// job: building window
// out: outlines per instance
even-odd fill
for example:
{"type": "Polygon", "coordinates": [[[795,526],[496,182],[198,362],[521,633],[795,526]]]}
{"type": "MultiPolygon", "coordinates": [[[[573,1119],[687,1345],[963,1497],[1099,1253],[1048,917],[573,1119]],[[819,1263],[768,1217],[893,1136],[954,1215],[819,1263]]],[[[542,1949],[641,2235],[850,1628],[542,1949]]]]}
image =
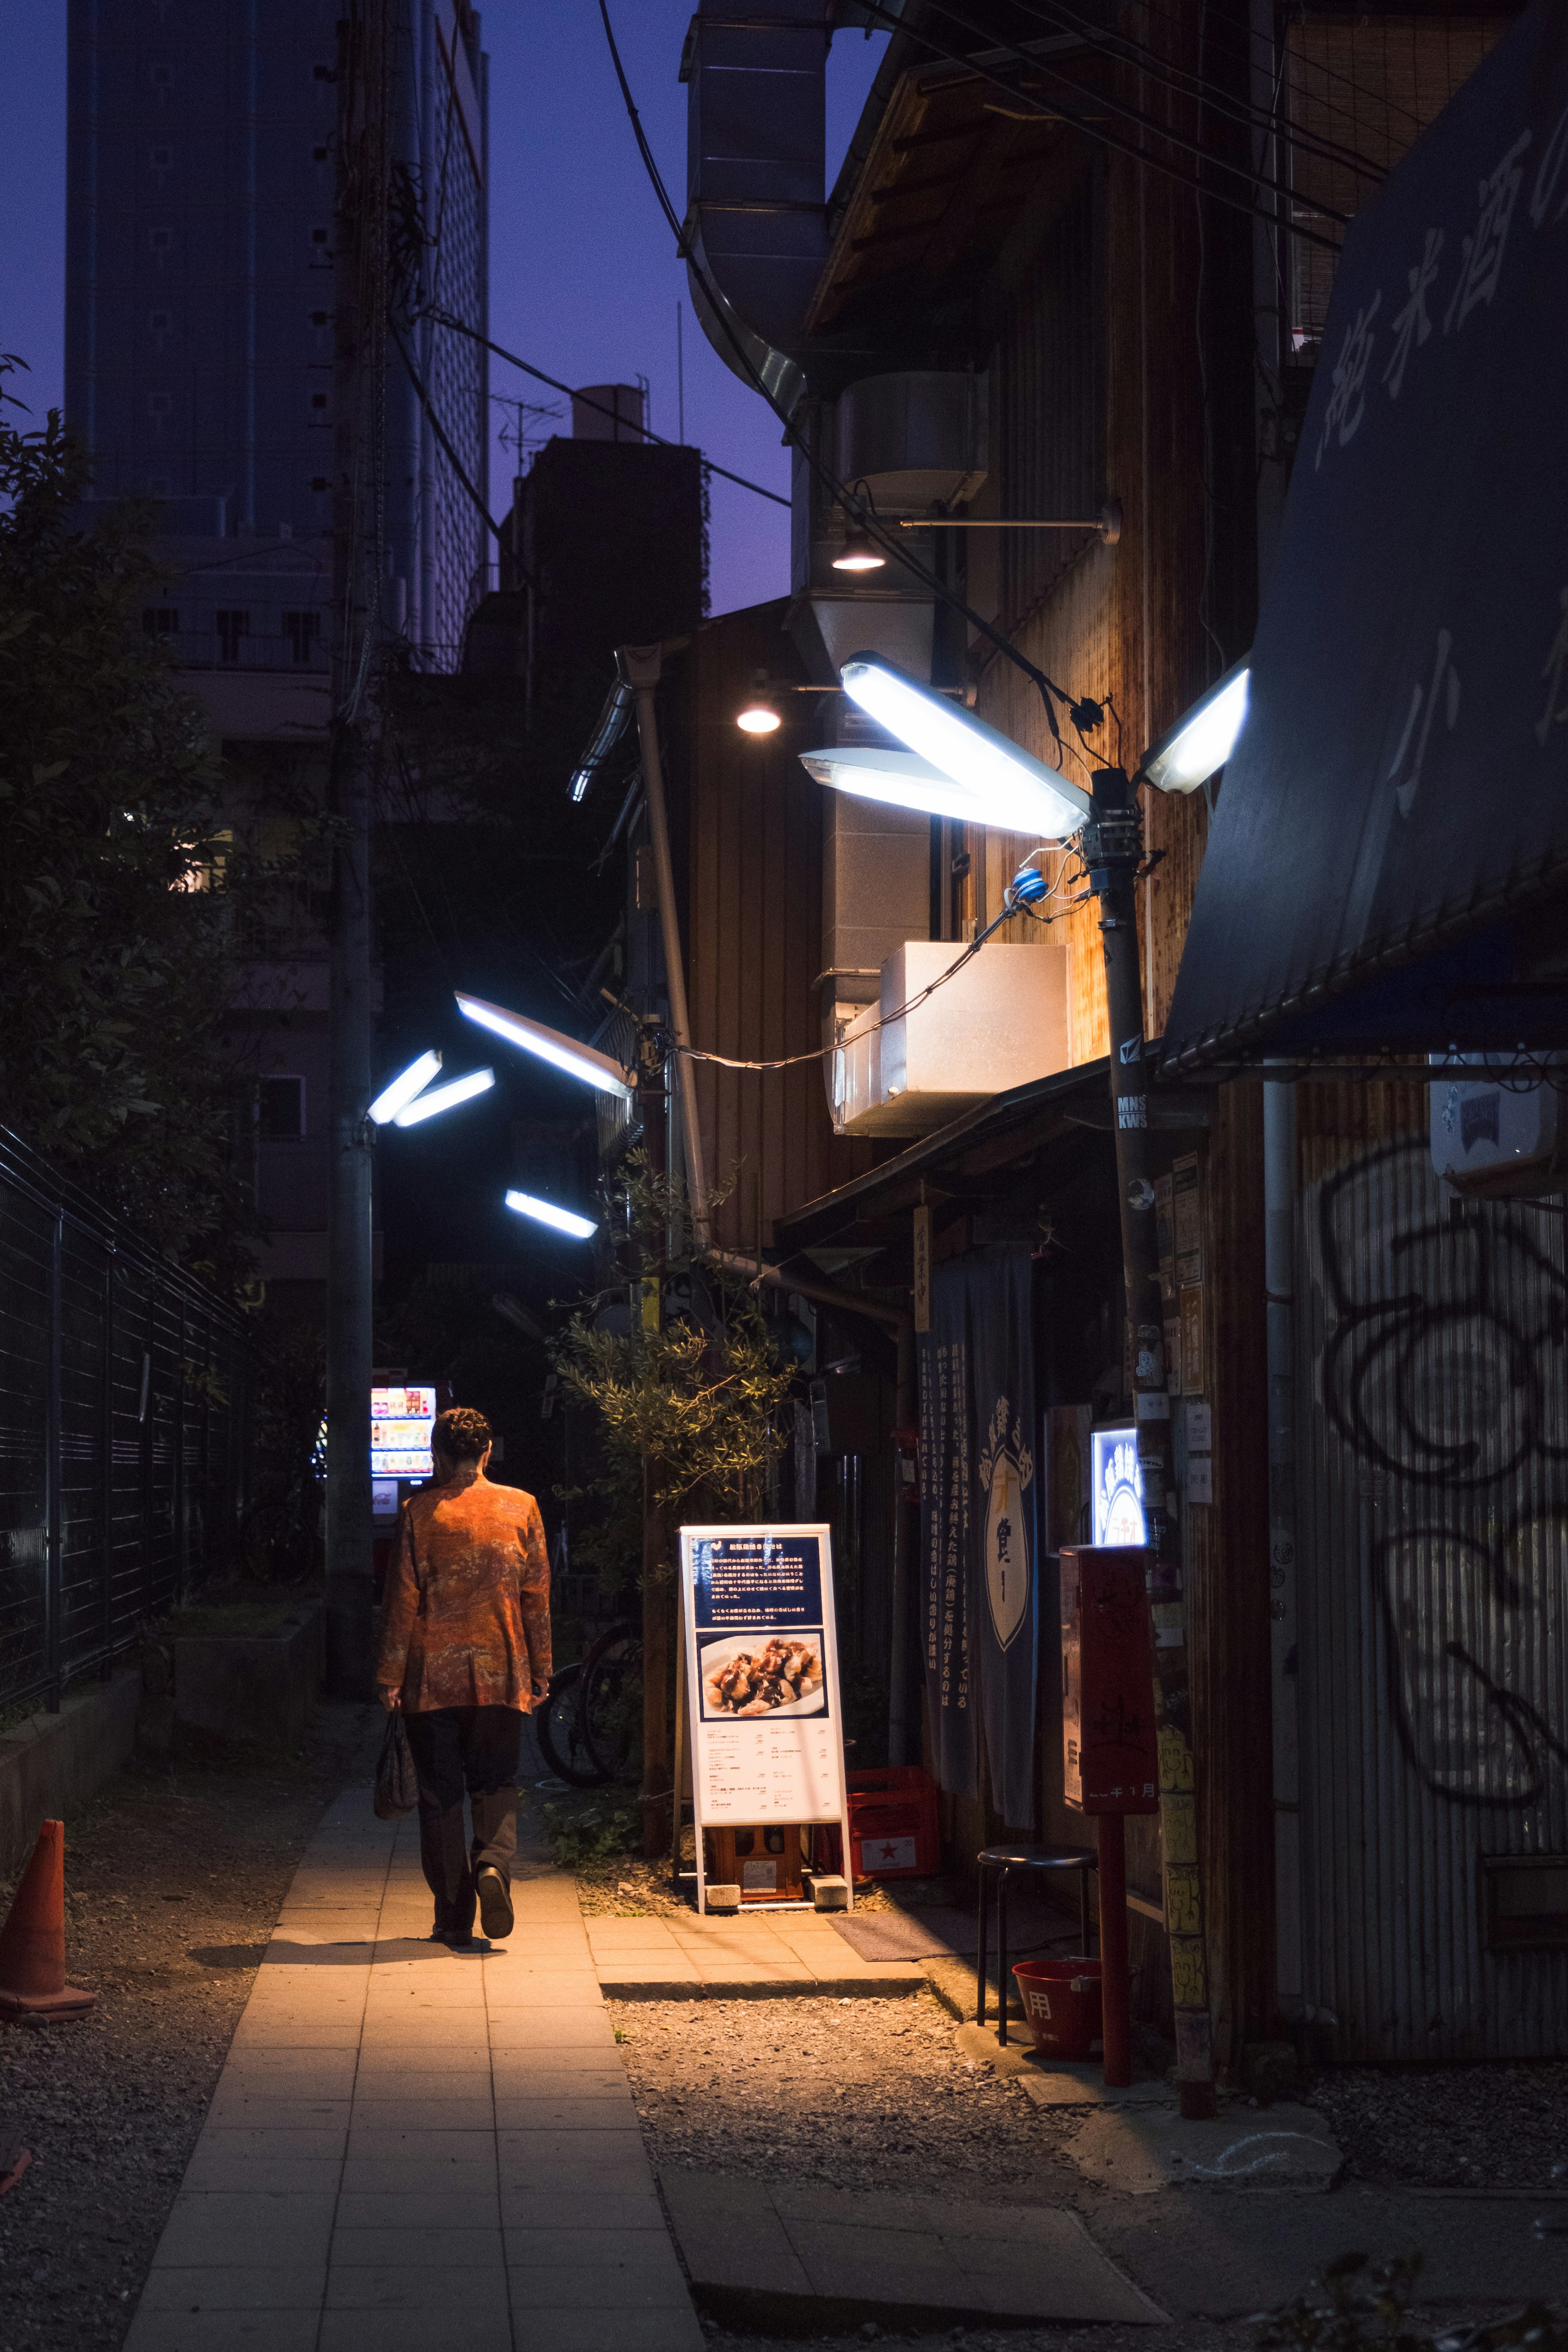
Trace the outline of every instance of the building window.
{"type": "Polygon", "coordinates": [[[310,399],[311,408],[316,411],[324,411],[328,405],[328,394],[319,392],[311,394],[310,399]]]}
{"type": "Polygon", "coordinates": [[[149,235],[149,242],[152,250],[158,253],[166,252],[171,248],[173,241],[173,231],[168,226],[151,228],[149,235]]]}
{"type": "Polygon", "coordinates": [[[156,637],[170,636],[178,632],[179,616],[177,608],[163,607],[149,607],[142,610],[142,624],[144,633],[156,637]]]}
{"type": "Polygon", "coordinates": [[[271,1075],[258,1081],[257,1125],[263,1138],[297,1139],[305,1134],[305,1078],[298,1075],[271,1075]]]}
{"type": "Polygon", "coordinates": [[[310,323],[317,328],[326,328],[331,322],[331,313],[324,310],[315,310],[310,314],[310,323]]]}
{"type": "Polygon", "coordinates": [[[152,333],[160,336],[166,334],[172,327],[172,318],[170,313],[163,310],[155,310],[149,314],[149,327],[152,333]]]}
{"type": "Polygon", "coordinates": [[[174,151],[171,145],[159,144],[152,147],[149,152],[150,165],[161,186],[174,162],[174,151]]]}
{"type": "Polygon", "coordinates": [[[319,63],[313,68],[313,78],[318,81],[330,83],[336,80],[335,68],[330,65],[319,63]]]}
{"type": "Polygon", "coordinates": [[[249,634],[249,614],[247,611],[219,610],[215,616],[219,645],[219,660],[226,663],[237,663],[239,658],[240,641],[249,634]]]}
{"type": "Polygon", "coordinates": [[[326,493],[330,488],[329,478],[318,476],[310,478],[310,488],[316,493],[326,493]]]}
{"type": "Polygon", "coordinates": [[[172,408],[172,396],[168,392],[160,391],[148,394],[148,414],[154,418],[161,420],[168,417],[172,408]]]}
{"type": "Polygon", "coordinates": [[[313,160],[318,163],[326,163],[329,159],[330,149],[325,145],[316,145],[312,151],[313,160]]]}
{"type": "Polygon", "coordinates": [[[283,633],[290,644],[293,663],[303,664],[309,661],[319,634],[319,615],[313,612],[285,612],[282,616],[283,633]]]}
{"type": "Polygon", "coordinates": [[[318,247],[324,247],[328,244],[330,233],[328,227],[317,226],[311,229],[311,243],[318,247]]]}
{"type": "Polygon", "coordinates": [[[166,64],[160,64],[150,67],[150,79],[153,87],[162,89],[169,87],[173,80],[173,68],[166,64]]]}

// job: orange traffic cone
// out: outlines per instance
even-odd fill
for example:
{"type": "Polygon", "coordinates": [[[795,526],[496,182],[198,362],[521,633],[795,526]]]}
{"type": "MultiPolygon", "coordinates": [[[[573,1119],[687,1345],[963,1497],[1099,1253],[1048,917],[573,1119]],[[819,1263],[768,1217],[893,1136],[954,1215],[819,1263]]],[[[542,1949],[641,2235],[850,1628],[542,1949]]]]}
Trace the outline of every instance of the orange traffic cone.
{"type": "Polygon", "coordinates": [[[83,2016],[94,2008],[98,1995],[66,1984],[64,1924],[64,1839],[61,1821],[44,1821],[32,1856],[17,1887],[7,1919],[0,1933],[0,2020],[45,2021],[83,2016]]]}

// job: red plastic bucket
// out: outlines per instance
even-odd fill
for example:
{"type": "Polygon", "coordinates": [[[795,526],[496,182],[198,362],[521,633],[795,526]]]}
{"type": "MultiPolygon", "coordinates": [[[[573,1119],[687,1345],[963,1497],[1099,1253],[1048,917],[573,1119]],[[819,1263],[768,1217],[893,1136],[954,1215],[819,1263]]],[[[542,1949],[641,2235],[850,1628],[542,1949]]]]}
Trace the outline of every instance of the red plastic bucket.
{"type": "Polygon", "coordinates": [[[1091,2044],[1102,2037],[1101,1965],[1098,1959],[1079,1957],[1021,1961],[1013,1969],[1027,2024],[1032,2028],[1037,2053],[1061,2060],[1083,2060],[1090,2054],[1091,2044]]]}

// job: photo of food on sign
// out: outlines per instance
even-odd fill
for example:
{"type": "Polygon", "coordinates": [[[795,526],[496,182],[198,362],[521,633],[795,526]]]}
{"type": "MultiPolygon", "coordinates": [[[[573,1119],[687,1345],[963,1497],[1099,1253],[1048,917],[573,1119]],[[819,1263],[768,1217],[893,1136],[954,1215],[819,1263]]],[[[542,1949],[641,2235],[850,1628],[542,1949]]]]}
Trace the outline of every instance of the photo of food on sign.
{"type": "Polygon", "coordinates": [[[759,1633],[721,1637],[701,1643],[699,1658],[704,1720],[818,1714],[826,1707],[821,1633],[770,1635],[759,1633]]]}

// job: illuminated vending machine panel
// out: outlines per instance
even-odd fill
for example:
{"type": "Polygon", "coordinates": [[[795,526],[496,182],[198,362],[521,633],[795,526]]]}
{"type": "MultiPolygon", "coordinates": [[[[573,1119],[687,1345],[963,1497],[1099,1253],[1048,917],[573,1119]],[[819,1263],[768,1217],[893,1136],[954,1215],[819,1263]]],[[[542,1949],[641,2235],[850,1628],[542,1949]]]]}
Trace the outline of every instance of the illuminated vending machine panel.
{"type": "Polygon", "coordinates": [[[1091,1522],[1094,1547],[1142,1546],[1146,1541],[1136,1428],[1131,1423],[1093,1430],[1091,1436],[1092,1494],[1091,1522]]]}
{"type": "Polygon", "coordinates": [[[1146,1552],[1139,1546],[1068,1547],[1060,1553],[1060,1574],[1065,1790],[1066,1802],[1086,1815],[1150,1813],[1157,1811],[1157,1756],[1152,1706],[1150,1622],[1145,1585],[1146,1552]]]}
{"type": "Polygon", "coordinates": [[[374,1514],[379,1517],[396,1515],[401,1482],[425,1481],[433,1475],[431,1436],[437,1406],[434,1386],[373,1388],[371,1394],[371,1468],[374,1514]]]}

